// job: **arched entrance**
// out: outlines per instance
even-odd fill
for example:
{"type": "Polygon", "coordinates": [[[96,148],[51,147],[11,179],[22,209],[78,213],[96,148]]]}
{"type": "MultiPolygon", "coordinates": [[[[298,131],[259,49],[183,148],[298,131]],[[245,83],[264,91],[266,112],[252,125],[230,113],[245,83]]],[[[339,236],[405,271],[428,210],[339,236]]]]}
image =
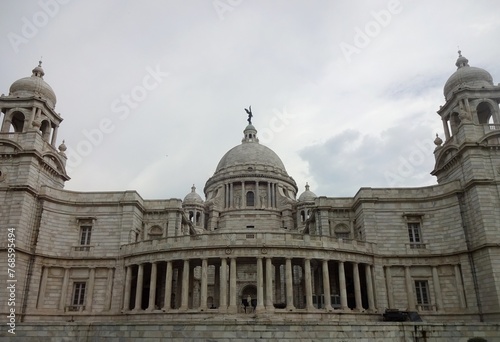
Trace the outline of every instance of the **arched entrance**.
{"type": "Polygon", "coordinates": [[[257,304],[257,289],[255,285],[251,284],[250,284],[243,287],[240,294],[240,298],[241,304],[245,313],[254,312],[257,304]]]}

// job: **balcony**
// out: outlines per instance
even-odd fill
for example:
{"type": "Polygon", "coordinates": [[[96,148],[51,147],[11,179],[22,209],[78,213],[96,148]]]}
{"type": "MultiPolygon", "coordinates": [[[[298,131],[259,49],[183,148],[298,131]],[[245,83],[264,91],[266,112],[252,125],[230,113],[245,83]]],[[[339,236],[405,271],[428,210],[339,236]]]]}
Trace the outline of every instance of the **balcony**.
{"type": "Polygon", "coordinates": [[[281,248],[320,249],[349,251],[367,253],[373,253],[375,244],[367,242],[326,236],[304,235],[299,233],[263,232],[255,232],[249,233],[247,229],[238,231],[221,233],[217,232],[208,232],[205,234],[189,235],[163,238],[132,243],[121,246],[121,255],[128,255],[141,254],[156,251],[175,251],[199,249],[201,250],[219,248],[223,249],[230,248],[261,247],[271,248],[274,247],[281,248]]]}
{"type": "Polygon", "coordinates": [[[483,125],[484,129],[484,132],[485,134],[491,132],[500,130],[500,124],[485,124],[483,125]]]}

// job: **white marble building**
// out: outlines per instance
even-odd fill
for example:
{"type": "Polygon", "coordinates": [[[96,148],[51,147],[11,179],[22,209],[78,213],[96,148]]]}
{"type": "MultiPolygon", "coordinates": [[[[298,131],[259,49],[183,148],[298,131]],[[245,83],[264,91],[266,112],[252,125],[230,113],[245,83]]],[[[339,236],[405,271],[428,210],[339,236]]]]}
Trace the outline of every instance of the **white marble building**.
{"type": "MultiPolygon", "coordinates": [[[[382,321],[382,314],[387,308],[418,312],[424,321],[443,322],[499,322],[500,312],[500,86],[494,85],[490,74],[482,69],[469,66],[466,57],[459,56],[456,68],[444,87],[445,101],[439,111],[445,132],[444,141],[436,137],[435,166],[436,185],[422,188],[361,188],[353,198],[319,197],[306,186],[301,192],[276,153],[259,143],[257,130],[251,123],[244,128],[242,141],[223,156],[200,196],[194,187],[184,199],[148,200],[133,191],[111,192],[76,192],[63,190],[68,179],[64,142],[57,147],[57,134],[62,117],[54,111],[56,94],[43,79],[44,73],[40,65],[33,69],[33,75],[13,82],[8,95],[0,96],[0,228],[4,237],[13,227],[16,238],[16,314],[22,322],[63,322],[68,321],[129,322],[176,320],[200,321],[229,315],[243,319],[249,315],[256,319],[315,321],[339,316],[356,323],[382,321]]],[[[7,260],[7,238],[0,240],[1,260],[7,260]]],[[[0,279],[6,283],[8,264],[0,263],[0,279]]],[[[1,315],[9,314],[8,302],[1,300],[1,315]]],[[[5,286],[0,286],[0,298],[7,298],[9,294],[5,286]]]]}

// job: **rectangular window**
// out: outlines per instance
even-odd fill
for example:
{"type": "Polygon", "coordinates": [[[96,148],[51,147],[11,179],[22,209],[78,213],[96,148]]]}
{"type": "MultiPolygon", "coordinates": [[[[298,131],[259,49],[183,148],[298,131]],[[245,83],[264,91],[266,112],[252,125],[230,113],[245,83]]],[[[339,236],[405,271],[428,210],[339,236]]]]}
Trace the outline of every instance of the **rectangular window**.
{"type": "Polygon", "coordinates": [[[72,304],[75,307],[83,306],[85,302],[85,298],[86,282],[75,282],[73,287],[73,291],[72,304]]]}
{"type": "Polygon", "coordinates": [[[422,244],[420,223],[416,222],[411,222],[409,223],[408,224],[408,228],[409,240],[411,244],[422,244]]]}
{"type": "Polygon", "coordinates": [[[429,292],[428,281],[424,280],[418,280],[416,281],[415,282],[415,286],[417,303],[422,310],[431,310],[430,300],[429,296],[429,292]]]}
{"type": "Polygon", "coordinates": [[[85,246],[86,246],[90,245],[91,237],[92,226],[81,226],[80,229],[80,245],[85,246]]]}

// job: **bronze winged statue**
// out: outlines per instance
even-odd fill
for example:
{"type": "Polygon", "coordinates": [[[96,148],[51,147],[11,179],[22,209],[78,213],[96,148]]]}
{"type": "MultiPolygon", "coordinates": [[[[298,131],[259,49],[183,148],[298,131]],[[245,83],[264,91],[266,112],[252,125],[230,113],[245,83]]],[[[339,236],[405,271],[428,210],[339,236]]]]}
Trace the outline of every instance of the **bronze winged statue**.
{"type": "Polygon", "coordinates": [[[250,105],[248,109],[245,108],[246,113],[248,114],[248,118],[247,120],[249,124],[252,124],[251,120],[252,120],[253,115],[251,110],[251,106],[250,105]]]}

